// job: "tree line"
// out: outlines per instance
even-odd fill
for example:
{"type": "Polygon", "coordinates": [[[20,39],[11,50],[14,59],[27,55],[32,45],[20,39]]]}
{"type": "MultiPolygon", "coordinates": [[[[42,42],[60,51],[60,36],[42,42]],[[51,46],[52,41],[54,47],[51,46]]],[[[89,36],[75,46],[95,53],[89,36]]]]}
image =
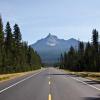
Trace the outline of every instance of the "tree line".
{"type": "Polygon", "coordinates": [[[99,38],[99,34],[97,30],[95,29],[93,29],[92,34],[92,41],[87,43],[81,42],[80,41],[77,49],[71,46],[69,51],[64,53],[65,54],[61,54],[60,61],[60,68],[62,69],[66,69],[74,71],[94,71],[99,72],[100,70],[100,49],[99,38]]]}
{"type": "Polygon", "coordinates": [[[37,53],[36,50],[35,52],[31,46],[28,46],[28,43],[24,41],[22,41],[22,37],[19,26],[17,25],[19,24],[15,24],[13,28],[13,30],[12,30],[9,22],[8,21],[4,30],[3,27],[2,17],[0,15],[0,73],[4,73],[19,72],[25,71],[32,70],[36,69],[41,68],[41,61],[40,57],[37,53]]]}

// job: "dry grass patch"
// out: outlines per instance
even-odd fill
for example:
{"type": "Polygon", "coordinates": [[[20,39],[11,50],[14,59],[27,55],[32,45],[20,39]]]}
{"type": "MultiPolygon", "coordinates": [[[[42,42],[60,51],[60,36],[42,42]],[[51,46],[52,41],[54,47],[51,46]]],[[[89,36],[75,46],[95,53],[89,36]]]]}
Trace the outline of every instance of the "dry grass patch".
{"type": "Polygon", "coordinates": [[[33,72],[34,71],[30,71],[28,72],[15,73],[9,74],[4,74],[0,75],[0,82],[6,81],[12,79],[25,75],[33,72]]]}
{"type": "Polygon", "coordinates": [[[75,72],[67,70],[66,71],[67,73],[76,75],[90,79],[100,81],[100,72],[75,72]]]}

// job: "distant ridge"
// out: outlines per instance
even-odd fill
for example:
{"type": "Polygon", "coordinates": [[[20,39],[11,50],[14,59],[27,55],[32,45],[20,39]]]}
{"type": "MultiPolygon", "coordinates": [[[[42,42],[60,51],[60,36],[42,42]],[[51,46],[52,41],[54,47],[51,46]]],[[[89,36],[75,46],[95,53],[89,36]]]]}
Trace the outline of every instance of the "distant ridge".
{"type": "Polygon", "coordinates": [[[56,36],[49,33],[48,36],[40,40],[39,40],[35,43],[31,45],[39,54],[42,59],[42,62],[48,64],[52,64],[58,62],[58,60],[61,54],[62,53],[66,51],[67,52],[72,45],[74,48],[77,48],[79,43],[79,41],[73,38],[67,40],[61,39],[60,39],[56,36]]]}

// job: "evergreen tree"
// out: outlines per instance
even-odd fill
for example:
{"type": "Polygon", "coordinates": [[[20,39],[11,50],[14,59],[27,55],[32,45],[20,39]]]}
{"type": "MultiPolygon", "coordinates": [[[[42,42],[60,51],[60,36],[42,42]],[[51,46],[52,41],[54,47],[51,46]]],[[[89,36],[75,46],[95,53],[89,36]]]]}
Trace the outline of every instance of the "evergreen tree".
{"type": "Polygon", "coordinates": [[[12,28],[11,30],[10,24],[11,23],[7,22],[5,32],[5,36],[4,38],[3,26],[2,19],[0,15],[0,73],[6,73],[19,72],[32,70],[41,68],[41,61],[40,57],[37,53],[37,52],[34,51],[33,48],[32,49],[29,45],[28,47],[28,43],[24,41],[22,43],[22,37],[19,26],[17,25],[19,24],[15,24],[14,27],[14,31],[12,34],[12,28]]]}
{"type": "Polygon", "coordinates": [[[5,41],[5,53],[6,51],[5,60],[5,65],[7,70],[8,68],[8,71],[13,69],[11,68],[13,67],[9,67],[13,65],[13,53],[12,49],[13,45],[13,36],[12,31],[10,25],[9,21],[8,23],[7,21],[5,32],[6,36],[5,41]]]}
{"type": "Polygon", "coordinates": [[[76,66],[76,57],[75,50],[71,45],[71,47],[68,53],[68,59],[67,60],[68,64],[67,67],[68,65],[70,70],[74,70],[76,66]]]}
{"type": "Polygon", "coordinates": [[[64,52],[63,63],[64,67],[63,68],[67,69],[68,68],[69,60],[68,58],[67,60],[68,56],[67,52],[64,52]]]}
{"type": "Polygon", "coordinates": [[[21,51],[22,44],[21,43],[22,39],[20,29],[18,25],[19,24],[15,24],[14,26],[13,39],[13,50],[14,62],[14,66],[16,66],[15,70],[16,68],[17,70],[20,65],[20,59],[21,57],[20,56],[22,52],[21,51]]]}
{"type": "Polygon", "coordinates": [[[4,35],[3,28],[2,17],[0,15],[0,47],[2,47],[4,40],[4,35]]]}
{"type": "Polygon", "coordinates": [[[4,35],[3,28],[2,17],[0,15],[0,70],[2,70],[3,63],[4,55],[3,57],[4,51],[4,35]]]}
{"type": "Polygon", "coordinates": [[[92,47],[90,43],[88,42],[86,45],[84,56],[84,68],[85,66],[84,70],[88,71],[92,71],[93,69],[93,65],[92,52],[92,47]]]}
{"type": "Polygon", "coordinates": [[[80,68],[77,68],[81,71],[84,70],[84,43],[82,42],[79,43],[78,52],[78,67],[80,68]]]}
{"type": "Polygon", "coordinates": [[[98,71],[98,66],[99,58],[98,54],[99,56],[99,39],[98,32],[95,28],[92,33],[92,56],[94,69],[96,71],[98,71]]]}
{"type": "Polygon", "coordinates": [[[13,34],[16,44],[16,45],[20,45],[22,39],[20,29],[18,25],[16,23],[14,26],[14,34],[13,34]]]}
{"type": "Polygon", "coordinates": [[[85,47],[83,42],[80,42],[79,44],[78,51],[76,50],[72,47],[70,49],[67,53],[64,53],[63,60],[64,58],[63,62],[64,60],[63,64],[64,62],[64,68],[67,69],[73,70],[76,71],[100,71],[100,66],[99,68],[100,64],[100,51],[99,38],[99,34],[97,30],[95,28],[92,32],[92,43],[87,42],[85,47]]]}
{"type": "Polygon", "coordinates": [[[83,55],[84,53],[84,43],[83,42],[79,42],[79,44],[78,51],[80,55],[83,55]]]}
{"type": "Polygon", "coordinates": [[[7,50],[11,50],[13,40],[13,36],[12,31],[10,25],[9,21],[8,23],[7,21],[5,32],[6,35],[5,44],[7,48],[7,50]]]}
{"type": "Polygon", "coordinates": [[[64,59],[62,53],[60,57],[60,63],[61,61],[60,66],[60,68],[63,69],[64,67],[64,59]]]}
{"type": "Polygon", "coordinates": [[[98,31],[95,29],[92,31],[92,42],[94,49],[95,52],[98,52],[99,44],[98,40],[99,41],[98,31]]]}

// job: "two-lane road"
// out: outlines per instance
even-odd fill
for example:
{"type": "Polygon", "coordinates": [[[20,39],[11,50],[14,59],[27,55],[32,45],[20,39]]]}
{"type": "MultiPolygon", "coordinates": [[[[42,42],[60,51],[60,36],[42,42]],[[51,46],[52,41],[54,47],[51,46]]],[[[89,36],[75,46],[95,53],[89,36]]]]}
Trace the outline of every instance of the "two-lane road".
{"type": "Polygon", "coordinates": [[[47,68],[47,69],[39,71],[35,73],[21,77],[13,80],[7,81],[9,82],[0,83],[0,100],[100,100],[100,84],[98,83],[84,78],[78,77],[74,75],[69,75],[62,71],[52,68],[47,68]]]}

